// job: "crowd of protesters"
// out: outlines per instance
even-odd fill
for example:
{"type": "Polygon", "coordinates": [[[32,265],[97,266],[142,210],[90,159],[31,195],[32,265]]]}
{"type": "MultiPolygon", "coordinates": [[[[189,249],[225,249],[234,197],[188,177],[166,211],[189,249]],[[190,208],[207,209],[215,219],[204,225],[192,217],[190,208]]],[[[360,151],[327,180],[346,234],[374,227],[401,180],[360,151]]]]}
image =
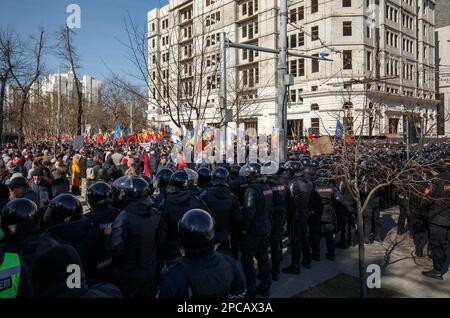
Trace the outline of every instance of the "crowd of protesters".
{"type": "MultiPolygon", "coordinates": [[[[335,261],[335,236],[338,240],[336,247],[345,248],[357,244],[356,203],[348,186],[340,176],[338,163],[342,164],[342,156],[338,154],[326,156],[310,156],[304,142],[289,142],[288,162],[280,164],[276,172],[266,176],[262,172],[265,163],[227,164],[203,160],[196,164],[175,161],[171,154],[172,144],[169,140],[149,145],[130,144],[124,145],[86,143],[82,149],[74,151],[68,142],[53,151],[51,144],[25,145],[6,144],[1,148],[0,169],[0,272],[10,273],[9,280],[0,284],[0,297],[240,297],[269,296],[271,283],[279,280],[280,273],[299,275],[301,266],[311,268],[312,261],[321,261],[320,242],[323,237],[326,242],[326,259],[335,261]],[[67,286],[67,267],[74,263],[83,269],[82,285],[75,288],[67,286]],[[284,236],[289,238],[291,264],[281,270],[280,265],[284,236]],[[258,275],[254,264],[254,258],[258,264],[258,275]]],[[[430,163],[432,175],[440,178],[430,180],[430,170],[415,169],[413,189],[438,200],[428,200],[412,196],[410,191],[389,186],[376,191],[364,212],[364,243],[382,240],[378,220],[382,209],[400,205],[399,234],[408,230],[413,234],[417,257],[422,257],[424,245],[428,242],[435,266],[425,276],[442,280],[450,225],[449,143],[427,144],[420,153],[413,146],[407,155],[405,145],[376,141],[365,143],[360,159],[362,170],[351,174],[360,180],[361,195],[364,199],[380,180],[375,168],[381,162],[397,170],[407,164],[407,157],[413,158],[417,167],[430,163]]]]}

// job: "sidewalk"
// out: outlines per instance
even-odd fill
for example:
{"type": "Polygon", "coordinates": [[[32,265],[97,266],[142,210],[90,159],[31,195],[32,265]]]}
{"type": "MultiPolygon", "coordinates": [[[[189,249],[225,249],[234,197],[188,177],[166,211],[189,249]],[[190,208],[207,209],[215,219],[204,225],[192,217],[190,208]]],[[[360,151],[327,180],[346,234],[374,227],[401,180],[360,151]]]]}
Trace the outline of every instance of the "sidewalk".
{"type": "MultiPolygon", "coordinates": [[[[380,243],[375,242],[371,245],[366,245],[366,264],[378,264],[382,266],[385,262],[386,251],[396,242],[403,241],[398,244],[390,255],[387,263],[389,263],[382,272],[382,279],[381,286],[413,297],[450,298],[450,273],[445,274],[443,281],[434,280],[421,275],[421,271],[431,269],[432,261],[427,257],[413,258],[414,244],[408,236],[396,237],[396,222],[398,215],[398,208],[382,211],[381,218],[384,242],[380,243]]],[[[301,275],[288,275],[281,272],[279,281],[272,284],[271,293],[271,298],[286,298],[291,297],[311,287],[321,283],[342,273],[358,277],[358,246],[353,247],[346,250],[336,249],[336,259],[333,263],[325,258],[325,246],[322,240],[322,261],[318,262],[313,261],[311,269],[301,268],[301,275]]],[[[282,264],[282,268],[290,264],[290,255],[285,255],[282,264]]],[[[449,250],[449,261],[450,259],[450,248],[449,250]]]]}

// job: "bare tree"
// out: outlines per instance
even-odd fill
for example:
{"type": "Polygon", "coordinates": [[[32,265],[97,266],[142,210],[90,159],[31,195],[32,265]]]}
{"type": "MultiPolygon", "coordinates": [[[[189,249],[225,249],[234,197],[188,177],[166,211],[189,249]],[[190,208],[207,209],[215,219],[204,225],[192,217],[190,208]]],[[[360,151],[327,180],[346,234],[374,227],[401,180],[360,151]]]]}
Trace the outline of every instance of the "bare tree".
{"type": "Polygon", "coordinates": [[[128,58],[135,67],[135,72],[129,74],[137,80],[144,83],[148,93],[141,97],[155,110],[169,119],[182,130],[184,126],[190,126],[195,121],[204,120],[207,110],[214,105],[208,103],[210,95],[219,87],[220,79],[217,71],[219,66],[218,33],[212,33],[210,17],[201,16],[192,18],[192,9],[186,8],[187,11],[170,14],[168,18],[168,31],[164,36],[164,42],[160,49],[156,49],[160,44],[153,45],[153,40],[148,37],[151,30],[142,30],[129,18],[124,22],[127,33],[127,42],[122,42],[129,50],[128,58]],[[181,19],[192,20],[192,24],[180,29],[178,23],[181,19]]]}
{"type": "Polygon", "coordinates": [[[78,76],[78,71],[80,68],[80,59],[78,53],[74,44],[73,36],[75,35],[75,32],[67,26],[63,26],[58,33],[58,38],[59,42],[57,48],[58,48],[57,53],[60,58],[64,61],[68,63],[69,68],[74,77],[75,88],[77,96],[77,134],[81,136],[82,130],[83,102],[83,91],[82,84],[78,76]]]}
{"type": "Polygon", "coordinates": [[[4,30],[0,30],[0,142],[4,141],[3,140],[3,131],[4,113],[6,97],[6,88],[8,81],[11,76],[11,72],[15,65],[10,65],[7,60],[12,60],[12,56],[16,53],[15,52],[17,45],[17,35],[13,32],[8,31],[4,30]]]}
{"type": "Polygon", "coordinates": [[[10,72],[12,78],[20,91],[19,115],[18,140],[18,144],[21,145],[24,137],[24,116],[27,104],[34,90],[34,85],[39,79],[43,71],[43,52],[45,48],[45,43],[44,30],[40,29],[38,39],[27,42],[23,42],[17,36],[17,49],[14,54],[8,55],[6,59],[10,72]]]}

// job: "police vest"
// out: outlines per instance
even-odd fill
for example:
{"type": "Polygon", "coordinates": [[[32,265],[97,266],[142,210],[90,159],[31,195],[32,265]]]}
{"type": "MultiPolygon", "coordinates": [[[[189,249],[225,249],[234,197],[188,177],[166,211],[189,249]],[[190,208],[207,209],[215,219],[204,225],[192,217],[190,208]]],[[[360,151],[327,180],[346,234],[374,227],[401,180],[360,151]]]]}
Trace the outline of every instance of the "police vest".
{"type": "Polygon", "coordinates": [[[10,253],[5,253],[4,256],[3,262],[0,266],[0,298],[16,298],[18,293],[19,288],[20,274],[21,270],[20,261],[18,254],[10,253]]]}

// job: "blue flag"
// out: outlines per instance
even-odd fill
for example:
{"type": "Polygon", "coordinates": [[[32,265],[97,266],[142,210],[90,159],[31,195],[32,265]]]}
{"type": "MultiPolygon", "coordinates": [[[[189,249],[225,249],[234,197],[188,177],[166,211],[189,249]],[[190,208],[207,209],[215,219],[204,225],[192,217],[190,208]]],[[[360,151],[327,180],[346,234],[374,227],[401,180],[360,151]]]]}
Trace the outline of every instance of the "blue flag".
{"type": "Polygon", "coordinates": [[[114,134],[114,138],[117,139],[119,139],[121,137],[121,133],[122,131],[121,127],[119,123],[118,124],[117,122],[116,127],[114,134]]]}
{"type": "Polygon", "coordinates": [[[341,120],[337,120],[336,125],[336,132],[335,134],[337,138],[342,139],[344,138],[344,128],[341,122],[339,121],[341,120]]]}

